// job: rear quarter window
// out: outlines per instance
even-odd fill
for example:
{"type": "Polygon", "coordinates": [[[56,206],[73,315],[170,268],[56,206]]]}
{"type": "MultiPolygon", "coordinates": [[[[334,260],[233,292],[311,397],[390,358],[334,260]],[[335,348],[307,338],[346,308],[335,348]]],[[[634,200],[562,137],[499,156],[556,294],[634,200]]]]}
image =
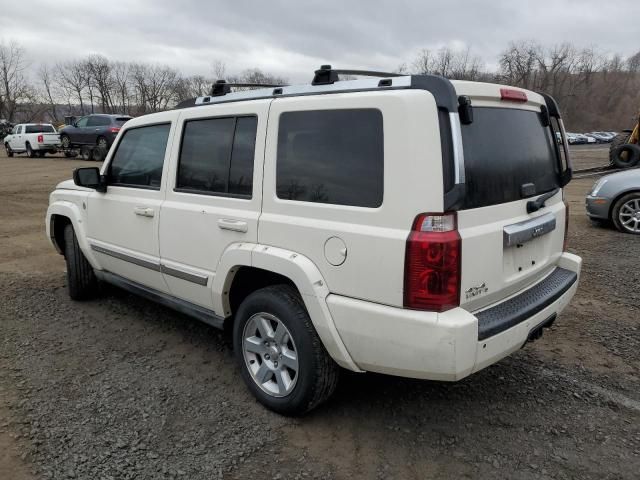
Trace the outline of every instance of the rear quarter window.
{"type": "Polygon", "coordinates": [[[362,207],[379,207],[383,200],[384,158],[382,113],[376,109],[346,109],[291,112],[281,114],[279,122],[276,175],[276,192],[279,199],[362,207]]]}

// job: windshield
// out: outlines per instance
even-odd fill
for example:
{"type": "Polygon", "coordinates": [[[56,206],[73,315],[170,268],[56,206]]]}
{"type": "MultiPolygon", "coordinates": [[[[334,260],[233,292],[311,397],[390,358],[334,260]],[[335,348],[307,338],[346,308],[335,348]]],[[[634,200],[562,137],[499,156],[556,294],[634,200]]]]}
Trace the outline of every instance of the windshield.
{"type": "Polygon", "coordinates": [[[466,184],[466,194],[463,208],[468,209],[516,201],[525,198],[523,185],[532,184],[536,187],[529,195],[538,195],[560,187],[560,179],[558,162],[555,146],[550,128],[543,126],[540,113],[526,110],[484,107],[475,107],[473,111],[473,123],[462,126],[462,131],[466,184]]]}
{"type": "Polygon", "coordinates": [[[55,130],[53,126],[44,124],[45,125],[27,125],[25,128],[25,133],[29,134],[30,133],[55,133],[55,130]]]}

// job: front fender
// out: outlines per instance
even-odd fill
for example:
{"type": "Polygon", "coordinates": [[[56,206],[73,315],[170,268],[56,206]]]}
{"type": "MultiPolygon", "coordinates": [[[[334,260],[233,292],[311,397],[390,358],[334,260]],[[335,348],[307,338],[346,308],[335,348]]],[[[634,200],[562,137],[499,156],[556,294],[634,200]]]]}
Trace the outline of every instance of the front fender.
{"type": "Polygon", "coordinates": [[[233,244],[225,250],[213,281],[214,305],[215,312],[224,312],[225,316],[231,314],[228,293],[234,277],[239,267],[245,266],[258,268],[279,274],[291,280],[295,285],[300,293],[315,328],[330,356],[341,366],[353,371],[361,371],[353,361],[339,335],[327,305],[326,299],[330,292],[323,277],[314,263],[306,257],[296,252],[270,246],[257,244],[233,244]]]}
{"type": "Polygon", "coordinates": [[[55,232],[53,223],[57,215],[68,218],[71,222],[74,229],[79,246],[85,256],[93,268],[97,269],[101,269],[100,265],[93,253],[87,241],[87,237],[83,213],[79,206],[72,202],[65,200],[58,200],[48,206],[46,218],[46,228],[47,236],[50,242],[59,253],[63,254],[61,247],[57,243],[55,239],[55,232]]]}

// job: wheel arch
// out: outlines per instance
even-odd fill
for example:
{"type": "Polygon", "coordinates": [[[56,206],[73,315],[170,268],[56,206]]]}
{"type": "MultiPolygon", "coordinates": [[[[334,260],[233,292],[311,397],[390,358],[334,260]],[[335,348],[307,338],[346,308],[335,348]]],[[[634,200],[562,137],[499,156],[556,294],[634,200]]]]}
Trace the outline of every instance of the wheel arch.
{"type": "Polygon", "coordinates": [[[74,229],[79,246],[85,256],[94,269],[101,269],[91,249],[87,240],[86,231],[80,209],[76,204],[68,201],[57,201],[49,206],[47,213],[46,229],[48,238],[58,253],[64,255],[64,230],[69,223],[74,229]]]}
{"type": "Polygon", "coordinates": [[[318,334],[330,356],[342,367],[355,371],[361,371],[353,361],[342,341],[336,328],[325,300],[330,292],[323,277],[314,263],[306,257],[295,252],[265,245],[233,244],[224,252],[213,281],[214,305],[215,312],[221,312],[230,324],[233,322],[233,316],[240,302],[254,290],[281,283],[292,285],[298,292],[303,301],[318,334]]]}
{"type": "Polygon", "coordinates": [[[608,216],[609,220],[613,220],[613,212],[616,204],[620,199],[626,195],[633,193],[639,194],[640,196],[640,188],[635,187],[624,191],[618,194],[611,200],[609,208],[608,216]]]}

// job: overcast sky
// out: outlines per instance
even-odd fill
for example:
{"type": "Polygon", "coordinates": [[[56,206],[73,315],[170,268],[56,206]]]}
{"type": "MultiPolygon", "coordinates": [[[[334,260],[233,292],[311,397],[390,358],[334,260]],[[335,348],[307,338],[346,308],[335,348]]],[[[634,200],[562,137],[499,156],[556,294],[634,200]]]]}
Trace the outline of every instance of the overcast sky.
{"type": "Polygon", "coordinates": [[[410,60],[422,48],[469,47],[491,67],[496,64],[496,57],[510,40],[534,39],[545,45],[567,41],[583,47],[597,46],[600,52],[630,55],[640,49],[640,3],[635,0],[466,0],[386,0],[258,1],[228,0],[126,0],[93,1],[89,0],[0,0],[0,41],[16,40],[25,47],[29,61],[34,67],[43,62],[53,63],[99,53],[110,59],[168,64],[187,74],[212,75],[213,61],[225,62],[228,72],[238,72],[251,67],[258,67],[294,81],[308,81],[319,64],[329,63],[336,67],[388,70],[410,60]]]}

